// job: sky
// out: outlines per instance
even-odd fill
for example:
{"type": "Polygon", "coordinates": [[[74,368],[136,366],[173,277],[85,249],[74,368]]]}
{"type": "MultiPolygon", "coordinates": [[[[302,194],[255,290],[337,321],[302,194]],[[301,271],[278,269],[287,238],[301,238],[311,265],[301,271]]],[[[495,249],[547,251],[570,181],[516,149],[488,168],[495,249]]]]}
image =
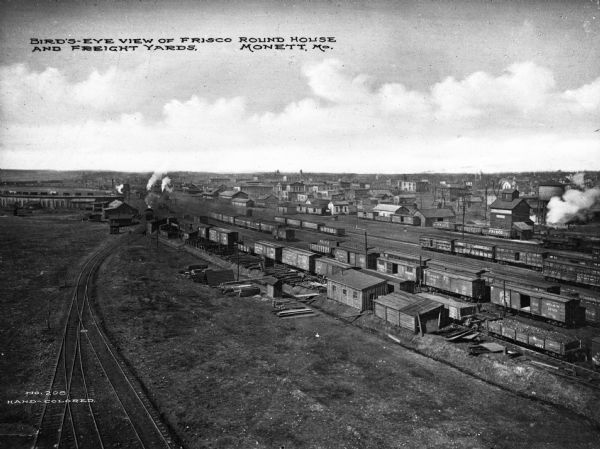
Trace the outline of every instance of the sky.
{"type": "Polygon", "coordinates": [[[115,0],[95,1],[0,1],[0,169],[95,169],[125,171],[219,171],[223,172],[294,171],[385,173],[562,170],[600,170],[600,1],[475,1],[299,1],[259,2],[115,0]],[[262,42],[246,43],[268,39],[278,41],[285,49],[265,49],[262,42]],[[201,42],[213,37],[230,42],[201,42]],[[301,43],[302,38],[316,38],[316,43],[301,43]],[[99,46],[102,51],[84,51],[85,47],[99,46]],[[146,39],[146,46],[127,39],[146,39]]]}

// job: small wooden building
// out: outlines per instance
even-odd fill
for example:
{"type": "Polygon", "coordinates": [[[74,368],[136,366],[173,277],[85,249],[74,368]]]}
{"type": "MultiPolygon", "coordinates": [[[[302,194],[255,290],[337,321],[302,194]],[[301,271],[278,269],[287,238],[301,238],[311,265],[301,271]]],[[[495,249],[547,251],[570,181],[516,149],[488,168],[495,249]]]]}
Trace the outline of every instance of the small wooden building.
{"type": "Polygon", "coordinates": [[[384,320],[392,324],[409,330],[416,333],[419,332],[422,334],[439,330],[445,323],[444,307],[440,304],[425,298],[422,298],[412,294],[403,292],[396,292],[379,297],[374,301],[375,315],[384,320]]]}
{"type": "Polygon", "coordinates": [[[475,304],[466,302],[440,295],[425,292],[416,294],[420,297],[428,299],[443,305],[446,311],[445,315],[452,320],[460,321],[467,317],[477,313],[477,305],[475,304]]]}
{"type": "Polygon", "coordinates": [[[385,281],[376,277],[362,273],[357,270],[347,270],[331,276],[328,280],[327,289],[327,297],[331,299],[353,307],[361,311],[373,309],[373,301],[380,296],[387,294],[387,286],[385,281]]]}
{"type": "Polygon", "coordinates": [[[270,276],[263,279],[266,285],[267,291],[267,296],[274,299],[277,298],[281,298],[283,294],[283,283],[280,279],[270,276]]]}

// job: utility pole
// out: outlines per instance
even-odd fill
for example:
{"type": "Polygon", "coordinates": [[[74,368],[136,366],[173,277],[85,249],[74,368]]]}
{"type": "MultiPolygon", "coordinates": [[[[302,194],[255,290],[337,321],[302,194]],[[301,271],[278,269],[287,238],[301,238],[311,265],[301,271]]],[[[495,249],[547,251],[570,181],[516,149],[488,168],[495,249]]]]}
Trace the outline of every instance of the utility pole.
{"type": "Polygon", "coordinates": [[[462,236],[464,239],[465,228],[464,230],[465,224],[465,209],[466,205],[465,204],[465,194],[463,194],[462,199],[462,236]]]}

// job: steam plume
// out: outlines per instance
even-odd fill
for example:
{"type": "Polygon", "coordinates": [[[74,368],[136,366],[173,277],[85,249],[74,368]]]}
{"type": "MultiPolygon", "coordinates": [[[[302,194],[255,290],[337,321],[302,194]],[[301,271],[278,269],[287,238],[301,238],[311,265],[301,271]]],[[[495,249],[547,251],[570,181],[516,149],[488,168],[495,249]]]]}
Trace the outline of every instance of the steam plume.
{"type": "Polygon", "coordinates": [[[157,181],[161,179],[165,173],[159,171],[155,171],[152,175],[147,184],[147,190],[149,191],[157,181]]]}
{"type": "Polygon", "coordinates": [[[165,190],[170,193],[171,191],[172,193],[173,189],[171,185],[171,179],[167,176],[165,176],[162,180],[161,190],[164,192],[165,190]]]}
{"type": "Polygon", "coordinates": [[[552,197],[548,204],[548,213],[546,219],[547,223],[558,224],[564,224],[574,219],[578,219],[583,221],[587,219],[589,214],[589,210],[596,202],[600,200],[600,188],[594,188],[583,191],[574,189],[566,191],[562,198],[558,197],[552,197]]]}
{"type": "Polygon", "coordinates": [[[119,194],[120,194],[124,193],[122,191],[124,186],[125,185],[121,184],[117,186],[116,185],[116,189],[119,194]]]}
{"type": "Polygon", "coordinates": [[[584,173],[576,173],[578,174],[574,174],[571,178],[571,181],[578,186],[582,188],[585,186],[585,177],[584,173]]]}

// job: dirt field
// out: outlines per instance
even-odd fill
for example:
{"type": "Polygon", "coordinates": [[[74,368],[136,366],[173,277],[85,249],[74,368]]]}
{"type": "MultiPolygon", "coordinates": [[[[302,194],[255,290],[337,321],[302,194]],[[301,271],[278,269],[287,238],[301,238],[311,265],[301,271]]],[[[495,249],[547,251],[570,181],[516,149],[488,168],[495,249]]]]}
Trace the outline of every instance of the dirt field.
{"type": "Polygon", "coordinates": [[[322,314],[315,317],[281,320],[272,315],[270,302],[258,299],[221,297],[216,291],[181,277],[176,273],[186,265],[198,261],[190,255],[142,240],[108,259],[99,273],[97,292],[98,306],[104,317],[107,330],[148,388],[151,396],[187,447],[344,448],[422,447],[433,448],[588,448],[596,447],[600,432],[570,413],[509,393],[467,376],[447,366],[415,354],[378,337],[322,314]]]}
{"type": "Polygon", "coordinates": [[[81,221],[78,214],[67,215],[56,213],[49,215],[39,215],[27,217],[0,216],[0,302],[2,309],[0,316],[0,370],[2,380],[0,384],[0,447],[30,447],[31,443],[28,436],[34,432],[41,406],[7,404],[7,400],[26,400],[25,391],[43,391],[47,389],[57,350],[57,344],[62,334],[60,322],[72,293],[71,287],[79,266],[97,246],[115,236],[108,236],[107,225],[81,221]]]}

